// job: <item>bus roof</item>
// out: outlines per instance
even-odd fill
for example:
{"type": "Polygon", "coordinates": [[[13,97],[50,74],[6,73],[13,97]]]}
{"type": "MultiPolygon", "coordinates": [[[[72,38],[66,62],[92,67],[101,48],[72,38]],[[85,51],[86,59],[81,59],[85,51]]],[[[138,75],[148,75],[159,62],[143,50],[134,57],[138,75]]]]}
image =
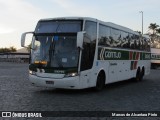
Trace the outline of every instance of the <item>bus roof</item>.
{"type": "Polygon", "coordinates": [[[89,20],[97,22],[97,19],[89,17],[56,17],[58,18],[54,18],[44,19],[39,20],[41,21],[45,21],[58,20],[89,20]]]}
{"type": "Polygon", "coordinates": [[[134,34],[139,35],[139,33],[134,31],[131,29],[117,24],[110,22],[105,22],[94,18],[88,17],[58,17],[56,18],[42,19],[38,21],[45,21],[60,20],[88,20],[96,22],[100,22],[99,23],[113,28],[127,32],[134,34]]]}

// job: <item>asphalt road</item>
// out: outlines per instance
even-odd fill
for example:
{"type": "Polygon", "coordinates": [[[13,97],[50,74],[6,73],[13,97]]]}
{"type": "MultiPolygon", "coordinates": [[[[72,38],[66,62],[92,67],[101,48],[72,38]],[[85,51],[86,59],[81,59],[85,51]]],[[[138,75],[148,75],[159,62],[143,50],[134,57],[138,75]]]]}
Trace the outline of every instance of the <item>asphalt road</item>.
{"type": "MultiPolygon", "coordinates": [[[[131,80],[116,83],[107,85],[104,90],[100,92],[96,92],[92,89],[78,90],[66,90],[58,89],[44,88],[40,88],[32,86],[28,80],[28,64],[20,63],[22,64],[14,63],[8,63],[0,62],[0,111],[160,111],[160,70],[151,70],[151,75],[145,76],[143,82],[134,82],[131,80]]],[[[101,118],[84,118],[87,119],[99,120],[101,118]]],[[[53,119],[62,119],[60,116],[53,119]]],[[[154,117],[155,118],[145,118],[148,119],[159,119],[154,117]]],[[[114,120],[116,118],[110,118],[110,119],[114,120]]],[[[82,119],[80,118],[76,118],[77,120],[82,119]]],[[[103,118],[105,120],[109,118],[107,118],[103,118]]],[[[117,119],[122,119],[121,117],[117,119]]],[[[129,118],[125,118],[126,120],[129,118]]],[[[64,118],[67,119],[69,118],[64,118]]]]}

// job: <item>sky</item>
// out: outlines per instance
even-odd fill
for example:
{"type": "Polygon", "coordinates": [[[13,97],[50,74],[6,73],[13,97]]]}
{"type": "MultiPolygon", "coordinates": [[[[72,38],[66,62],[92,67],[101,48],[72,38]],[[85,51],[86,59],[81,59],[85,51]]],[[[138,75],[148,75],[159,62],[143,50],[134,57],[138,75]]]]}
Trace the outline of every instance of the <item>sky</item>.
{"type": "Polygon", "coordinates": [[[155,23],[159,25],[160,25],[160,9],[159,4],[160,6],[160,0],[105,0],[0,0],[0,48],[15,46],[17,49],[21,48],[20,42],[21,36],[21,34],[25,32],[34,31],[35,28],[38,21],[38,20],[46,18],[64,17],[71,16],[90,17],[98,19],[107,22],[112,22],[129,28],[135,31],[141,31],[142,29],[142,15],[139,11],[143,11],[144,19],[144,33],[148,33],[148,27],[151,23],[155,23]]]}

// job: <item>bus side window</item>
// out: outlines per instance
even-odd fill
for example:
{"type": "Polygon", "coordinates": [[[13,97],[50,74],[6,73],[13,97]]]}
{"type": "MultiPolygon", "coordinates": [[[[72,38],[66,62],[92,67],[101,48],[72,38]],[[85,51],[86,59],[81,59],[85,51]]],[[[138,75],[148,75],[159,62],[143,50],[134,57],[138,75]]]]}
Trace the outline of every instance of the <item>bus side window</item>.
{"type": "Polygon", "coordinates": [[[135,49],[136,48],[138,51],[140,48],[140,39],[138,35],[134,35],[136,43],[135,49]]]}
{"type": "Polygon", "coordinates": [[[134,46],[133,49],[137,49],[137,40],[135,36],[136,35],[132,35],[133,45],[134,46]]]}
{"type": "Polygon", "coordinates": [[[130,47],[131,49],[135,49],[135,44],[133,36],[133,34],[129,34],[130,43],[130,47]]]}
{"type": "MultiPolygon", "coordinates": [[[[150,39],[147,39],[147,44],[148,42],[147,47],[147,51],[150,52],[150,39]]],[[[158,46],[159,48],[159,44],[158,42],[158,46]]]]}
{"type": "Polygon", "coordinates": [[[100,24],[99,27],[99,40],[98,45],[107,46],[107,47],[110,46],[110,38],[109,40],[110,32],[110,28],[106,26],[100,24]]]}
{"type": "Polygon", "coordinates": [[[140,49],[141,50],[143,50],[143,38],[141,37],[139,37],[140,49]]]}
{"type": "Polygon", "coordinates": [[[121,47],[124,48],[130,48],[130,43],[128,33],[121,31],[121,38],[122,36],[121,47]]]}
{"type": "Polygon", "coordinates": [[[148,41],[145,37],[144,39],[144,50],[146,51],[150,51],[150,46],[149,39],[148,41]]]}
{"type": "Polygon", "coordinates": [[[120,42],[119,40],[121,36],[119,35],[121,35],[119,30],[111,28],[111,47],[116,47],[120,44],[121,40],[120,42]]]}

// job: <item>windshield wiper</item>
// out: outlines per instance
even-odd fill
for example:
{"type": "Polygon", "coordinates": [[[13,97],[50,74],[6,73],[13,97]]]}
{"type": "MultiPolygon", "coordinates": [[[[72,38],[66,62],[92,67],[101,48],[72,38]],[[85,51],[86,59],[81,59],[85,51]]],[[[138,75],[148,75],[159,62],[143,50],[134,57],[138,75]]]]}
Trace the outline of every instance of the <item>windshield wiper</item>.
{"type": "Polygon", "coordinates": [[[54,37],[52,37],[52,42],[50,46],[49,53],[49,55],[50,67],[53,61],[54,64],[54,60],[56,60],[58,65],[58,66],[63,68],[63,66],[57,54],[55,54],[55,50],[56,42],[54,41],[54,37]]]}
{"type": "Polygon", "coordinates": [[[55,54],[55,57],[57,62],[60,68],[61,66],[63,69],[63,65],[58,56],[58,55],[55,54]]]}
{"type": "Polygon", "coordinates": [[[55,37],[52,37],[52,41],[50,45],[49,52],[49,62],[51,67],[52,59],[52,57],[54,54],[55,49],[54,51],[55,48],[54,42],[53,38],[55,37]]]}
{"type": "Polygon", "coordinates": [[[59,28],[60,24],[60,23],[59,23],[56,29],[56,33],[59,28]]]}

